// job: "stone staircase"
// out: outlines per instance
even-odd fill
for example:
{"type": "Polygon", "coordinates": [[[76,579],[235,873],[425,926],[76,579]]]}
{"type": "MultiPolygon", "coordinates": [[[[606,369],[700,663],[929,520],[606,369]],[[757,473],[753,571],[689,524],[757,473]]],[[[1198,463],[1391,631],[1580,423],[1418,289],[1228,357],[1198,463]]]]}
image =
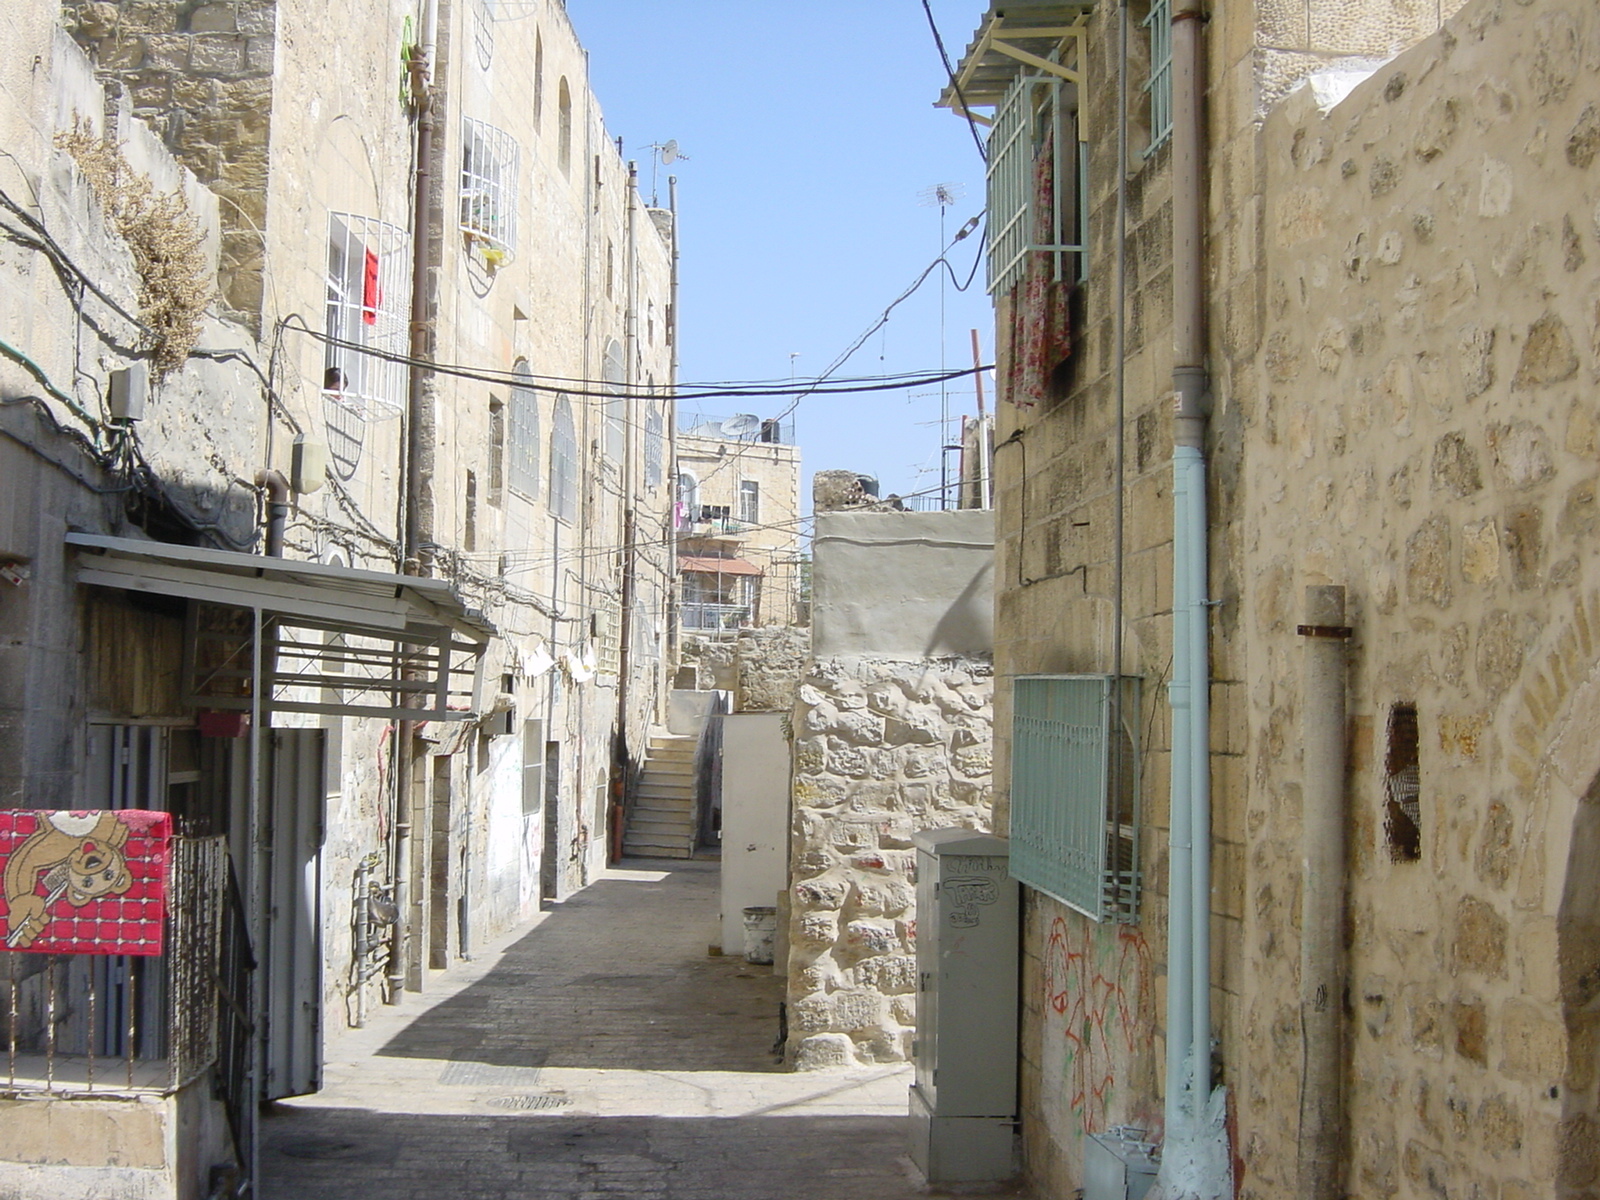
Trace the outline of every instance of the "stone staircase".
{"type": "Polygon", "coordinates": [[[692,858],[697,840],[697,819],[694,763],[698,738],[656,733],[651,738],[644,766],[632,798],[624,840],[624,854],[630,857],[692,858]]]}

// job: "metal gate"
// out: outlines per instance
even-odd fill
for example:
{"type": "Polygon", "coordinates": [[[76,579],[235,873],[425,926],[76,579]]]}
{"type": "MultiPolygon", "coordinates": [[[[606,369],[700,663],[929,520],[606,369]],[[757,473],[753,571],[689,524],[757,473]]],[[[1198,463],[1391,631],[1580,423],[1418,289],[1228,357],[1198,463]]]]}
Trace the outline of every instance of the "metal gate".
{"type": "Polygon", "coordinates": [[[322,1040],[321,848],[324,834],[324,729],[276,729],[271,731],[267,781],[264,789],[266,844],[263,849],[267,918],[261,955],[265,993],[265,1072],[261,1099],[270,1100],[313,1092],[319,1089],[323,1063],[322,1040]]]}

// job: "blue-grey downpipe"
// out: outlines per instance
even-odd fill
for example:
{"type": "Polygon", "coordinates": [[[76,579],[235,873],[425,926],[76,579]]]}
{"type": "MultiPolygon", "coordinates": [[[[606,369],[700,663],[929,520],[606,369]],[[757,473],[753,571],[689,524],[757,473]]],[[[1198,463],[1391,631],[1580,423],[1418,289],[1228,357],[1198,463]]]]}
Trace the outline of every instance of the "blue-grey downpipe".
{"type": "Polygon", "coordinates": [[[1211,1095],[1210,939],[1209,608],[1205,443],[1208,382],[1205,355],[1202,223],[1204,208],[1202,161],[1202,17],[1199,0],[1174,0],[1172,11],[1172,143],[1174,334],[1174,553],[1171,787],[1168,938],[1167,1095],[1168,1158],[1174,1134],[1198,1135],[1211,1095]]]}

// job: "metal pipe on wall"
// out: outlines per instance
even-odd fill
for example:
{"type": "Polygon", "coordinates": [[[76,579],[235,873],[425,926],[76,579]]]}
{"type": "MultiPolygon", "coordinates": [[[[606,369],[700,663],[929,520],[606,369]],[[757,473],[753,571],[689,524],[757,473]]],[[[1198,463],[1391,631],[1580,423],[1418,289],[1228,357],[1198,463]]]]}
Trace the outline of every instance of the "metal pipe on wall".
{"type": "Polygon", "coordinates": [[[1345,974],[1344,944],[1346,897],[1346,662],[1345,589],[1341,586],[1315,585],[1305,588],[1305,623],[1297,630],[1304,639],[1304,682],[1302,702],[1302,842],[1303,866],[1300,987],[1303,1048],[1297,1196],[1310,1200],[1338,1200],[1342,1195],[1342,1051],[1345,974]]]}

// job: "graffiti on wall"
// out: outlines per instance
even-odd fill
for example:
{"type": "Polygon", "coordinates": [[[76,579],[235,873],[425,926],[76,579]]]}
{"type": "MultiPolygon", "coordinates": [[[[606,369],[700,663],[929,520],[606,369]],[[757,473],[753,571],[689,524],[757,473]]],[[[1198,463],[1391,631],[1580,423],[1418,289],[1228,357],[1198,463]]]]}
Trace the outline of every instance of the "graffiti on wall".
{"type": "Polygon", "coordinates": [[[1056,1119],[1077,1118],[1088,1133],[1106,1130],[1119,1076],[1141,1052],[1153,1052],[1153,970],[1150,950],[1139,928],[1123,925],[1103,927],[1085,920],[1057,917],[1052,921],[1043,969],[1044,1007],[1043,1069],[1045,1106],[1056,1119]]]}

